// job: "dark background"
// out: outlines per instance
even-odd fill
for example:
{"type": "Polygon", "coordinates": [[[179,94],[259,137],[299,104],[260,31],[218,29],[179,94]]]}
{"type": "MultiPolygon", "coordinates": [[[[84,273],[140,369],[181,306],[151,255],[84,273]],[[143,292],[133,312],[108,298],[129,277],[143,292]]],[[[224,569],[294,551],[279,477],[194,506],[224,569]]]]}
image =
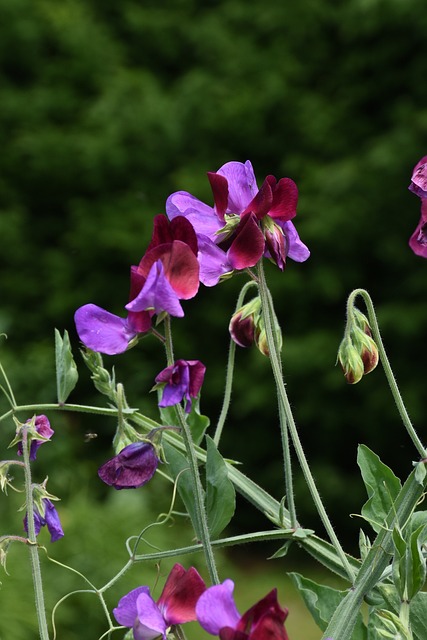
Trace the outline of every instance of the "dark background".
{"type": "MultiPolygon", "coordinates": [[[[0,330],[9,336],[1,345],[3,361],[20,404],[54,401],[53,328],[68,329],[76,354],[79,346],[72,319],[76,308],[90,301],[123,316],[128,293],[129,269],[143,254],[151,234],[153,215],[163,212],[169,193],[182,188],[211,203],[206,171],[215,171],[226,161],[251,159],[260,185],[266,174],[293,177],[301,191],[296,226],[312,255],[304,265],[290,262],[284,274],[267,264],[267,274],[284,334],[284,367],[287,386],[304,446],[324,499],[340,535],[354,546],[360,521],[349,519],[365,499],[356,464],[356,445],[365,442],[402,477],[408,474],[417,455],[402,427],[380,368],[356,386],[348,386],[334,360],[344,327],[346,298],[353,288],[366,287],[374,299],[385,343],[410,414],[423,440],[425,384],[425,264],[409,250],[408,239],[418,222],[420,203],[407,189],[414,164],[427,152],[427,58],[425,52],[427,16],[424,0],[302,0],[295,2],[251,0],[173,0],[164,3],[132,0],[0,0],[0,330]]],[[[283,489],[276,401],[268,361],[255,350],[238,351],[233,402],[223,440],[223,454],[244,462],[243,469],[280,499],[283,489]]],[[[228,324],[243,278],[236,277],[185,302],[186,318],[174,322],[177,357],[202,360],[207,366],[201,409],[215,422],[220,410],[227,353],[228,324]]],[[[70,413],[56,419],[64,437],[45,461],[65,501],[110,453],[113,422],[70,413]],[[85,432],[98,432],[97,441],[84,443],[85,432]]],[[[156,417],[156,398],[147,394],[164,362],[159,344],[149,337],[121,357],[104,359],[125,385],[129,403],[156,417]]],[[[310,499],[296,470],[297,505],[302,523],[318,528],[310,499]]],[[[104,403],[94,392],[80,358],[81,379],[70,401],[104,403]]],[[[265,527],[250,510],[241,509],[230,531],[265,527]]],[[[15,425],[3,422],[4,439],[8,441],[15,425]]]]}

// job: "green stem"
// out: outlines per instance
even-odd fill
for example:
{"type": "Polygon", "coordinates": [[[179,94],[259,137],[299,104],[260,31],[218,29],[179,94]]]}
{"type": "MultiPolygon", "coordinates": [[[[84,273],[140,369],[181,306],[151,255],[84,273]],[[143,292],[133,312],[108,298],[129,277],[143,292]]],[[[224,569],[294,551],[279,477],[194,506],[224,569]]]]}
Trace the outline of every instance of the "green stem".
{"type": "Polygon", "coordinates": [[[337,537],[323,504],[301,444],[283,379],[279,354],[277,350],[277,340],[275,339],[272,325],[274,312],[265,277],[262,261],[258,263],[259,287],[261,298],[271,365],[276,384],[279,402],[279,412],[284,444],[286,447],[285,431],[289,430],[296,453],[308,487],[319,515],[324,526],[350,581],[354,582],[355,574],[337,537]]]}
{"type": "Polygon", "coordinates": [[[369,321],[372,332],[372,336],[378,348],[379,356],[392,394],[397,408],[406,429],[413,443],[422,459],[426,457],[426,448],[422,443],[417,434],[413,426],[408,414],[398,387],[388,358],[383,344],[373,303],[371,298],[367,291],[363,289],[356,289],[350,295],[347,302],[347,314],[351,313],[356,298],[359,294],[363,299],[367,308],[369,321]]]}
{"type": "MultiPolygon", "coordinates": [[[[213,584],[220,584],[210,537],[204,500],[204,493],[200,477],[195,446],[192,437],[191,431],[186,419],[183,409],[180,405],[175,405],[179,425],[186,452],[190,470],[198,520],[198,531],[200,535],[208,570],[213,584]]],[[[168,315],[165,320],[165,345],[168,367],[174,363],[172,336],[170,318],[168,315]]]]}
{"type": "MultiPolygon", "coordinates": [[[[228,361],[227,365],[225,386],[223,402],[215,433],[213,439],[214,443],[218,447],[230,405],[233,379],[236,345],[232,338],[230,341],[228,361]]],[[[250,281],[244,285],[240,293],[236,304],[235,313],[239,310],[243,303],[244,298],[249,288],[253,286],[257,286],[257,282],[250,281]]]]}
{"type": "Polygon", "coordinates": [[[40,562],[36,535],[35,531],[33,493],[33,489],[31,476],[30,453],[30,445],[27,428],[23,424],[22,431],[22,446],[25,480],[27,519],[28,539],[33,582],[35,595],[35,601],[40,637],[41,640],[49,640],[49,636],[46,617],[40,562]]]}
{"type": "MultiPolygon", "coordinates": [[[[62,411],[90,413],[96,415],[102,415],[114,417],[118,415],[118,410],[114,408],[95,407],[86,405],[51,403],[46,403],[40,404],[19,405],[8,411],[0,417],[0,422],[18,413],[24,412],[31,413],[38,413],[42,411],[62,411]]],[[[135,410],[131,408],[129,409],[123,408],[122,413],[129,416],[133,414],[135,410]]]]}

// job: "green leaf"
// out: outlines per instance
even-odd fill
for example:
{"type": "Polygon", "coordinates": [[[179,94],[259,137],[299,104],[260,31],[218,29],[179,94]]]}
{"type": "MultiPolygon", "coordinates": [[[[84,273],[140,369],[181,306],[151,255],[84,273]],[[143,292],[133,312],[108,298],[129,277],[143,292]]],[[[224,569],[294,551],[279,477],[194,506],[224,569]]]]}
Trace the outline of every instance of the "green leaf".
{"type": "Polygon", "coordinates": [[[234,515],[236,503],[234,487],[228,476],[227,466],[223,458],[217,449],[213,440],[208,436],[206,436],[207,448],[206,471],[206,504],[207,516],[210,534],[212,539],[218,537],[234,515]]]}
{"type": "MultiPolygon", "coordinates": [[[[321,630],[325,631],[330,621],[333,614],[346,595],[346,591],[341,591],[327,586],[318,584],[312,580],[308,579],[297,573],[290,573],[289,575],[302,597],[314,620],[321,630]]],[[[350,640],[367,640],[367,629],[363,622],[360,612],[350,640]]]]}
{"type": "Polygon", "coordinates": [[[387,515],[391,509],[398,494],[401,488],[400,480],[396,477],[389,467],[382,463],[377,455],[364,445],[359,445],[357,459],[369,498],[362,508],[362,516],[370,523],[374,530],[378,533],[384,525],[387,515]]]}
{"type": "Polygon", "coordinates": [[[178,492],[184,504],[188,514],[190,516],[195,533],[198,539],[202,538],[199,525],[199,520],[197,511],[192,479],[188,461],[184,455],[167,442],[163,441],[163,450],[165,454],[171,476],[177,483],[178,492]]]}
{"type": "Polygon", "coordinates": [[[77,383],[78,379],[78,371],[73,356],[69,339],[68,332],[64,331],[63,339],[57,329],[55,330],[55,348],[56,370],[57,394],[58,404],[64,404],[77,383]]]}

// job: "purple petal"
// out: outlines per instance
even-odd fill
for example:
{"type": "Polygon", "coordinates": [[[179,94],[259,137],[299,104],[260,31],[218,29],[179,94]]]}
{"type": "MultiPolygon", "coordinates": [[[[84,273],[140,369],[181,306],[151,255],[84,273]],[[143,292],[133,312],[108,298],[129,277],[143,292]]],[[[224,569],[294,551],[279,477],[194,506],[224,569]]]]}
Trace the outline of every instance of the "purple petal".
{"type": "Polygon", "coordinates": [[[409,189],[421,198],[427,198],[427,156],[424,156],[417,164],[414,168],[409,189]]]}
{"type": "Polygon", "coordinates": [[[45,522],[51,536],[51,542],[55,542],[65,535],[64,534],[60,521],[59,516],[55,507],[49,499],[44,499],[45,509],[45,522]]]}
{"type": "Polygon", "coordinates": [[[233,161],[227,163],[220,168],[217,173],[225,177],[228,181],[229,194],[228,207],[228,211],[234,213],[240,213],[245,210],[247,206],[252,200],[258,191],[258,189],[252,165],[249,161],[242,163],[233,161]]]}
{"type": "Polygon", "coordinates": [[[115,456],[102,465],[98,470],[98,474],[102,481],[118,490],[123,489],[137,488],[147,483],[154,475],[159,462],[154,446],[148,442],[136,442],[125,447],[115,456]]]}
{"type": "Polygon", "coordinates": [[[235,629],[240,619],[240,615],[234,602],[233,595],[234,585],[233,581],[228,579],[221,584],[210,587],[200,596],[196,606],[196,611],[197,619],[202,627],[209,633],[213,635],[219,635],[220,629],[224,627],[228,627],[235,629]]]}
{"type": "Polygon", "coordinates": [[[161,635],[166,640],[166,633],[167,625],[159,608],[152,598],[148,593],[141,593],[137,599],[136,603],[137,609],[137,619],[133,626],[133,631],[135,640],[151,640],[161,635]]]}
{"type": "Polygon", "coordinates": [[[117,607],[113,611],[114,616],[119,624],[127,627],[132,628],[134,624],[138,614],[136,602],[138,598],[142,593],[149,594],[150,592],[149,587],[145,586],[141,586],[131,591],[120,599],[117,607]]]}
{"type": "Polygon", "coordinates": [[[126,309],[133,312],[153,309],[157,315],[165,311],[173,316],[179,317],[183,317],[184,313],[177,295],[164,274],[164,269],[161,260],[157,260],[151,267],[144,285],[137,297],[126,305],[126,309]]]}
{"type": "MultiPolygon", "coordinates": [[[[159,403],[159,407],[164,407],[176,405],[186,396],[189,390],[190,382],[190,373],[187,363],[185,366],[176,364],[173,366],[174,374],[178,373],[178,375],[171,376],[170,380],[164,388],[161,400],[159,403]]],[[[161,373],[155,380],[157,381],[161,381],[161,373]]]]}
{"type": "Polygon", "coordinates": [[[177,216],[183,215],[191,223],[197,234],[201,234],[206,235],[214,239],[216,232],[223,226],[223,222],[216,214],[214,209],[188,193],[183,191],[179,191],[170,195],[166,202],[166,209],[167,215],[171,220],[177,216]]]}
{"type": "Polygon", "coordinates": [[[233,268],[226,253],[205,235],[200,235],[198,239],[199,252],[198,257],[200,268],[199,278],[204,285],[209,287],[217,285],[222,275],[233,272],[233,268]]]}
{"type": "Polygon", "coordinates": [[[109,355],[113,355],[124,352],[128,348],[129,342],[138,334],[129,325],[128,320],[117,316],[93,304],[88,304],[79,308],[75,314],[75,321],[78,335],[83,344],[94,351],[109,355]]]}
{"type": "Polygon", "coordinates": [[[287,243],[288,247],[287,256],[297,262],[304,262],[309,258],[310,252],[307,246],[301,241],[294,225],[291,221],[283,223],[279,219],[275,219],[276,224],[280,225],[284,232],[287,239],[287,243]]]}
{"type": "MultiPolygon", "coordinates": [[[[46,524],[44,519],[41,516],[35,504],[34,505],[33,507],[34,519],[35,535],[37,536],[38,535],[40,531],[42,526],[46,524]]],[[[28,534],[28,514],[26,513],[23,523],[24,525],[24,529],[28,534]]]]}

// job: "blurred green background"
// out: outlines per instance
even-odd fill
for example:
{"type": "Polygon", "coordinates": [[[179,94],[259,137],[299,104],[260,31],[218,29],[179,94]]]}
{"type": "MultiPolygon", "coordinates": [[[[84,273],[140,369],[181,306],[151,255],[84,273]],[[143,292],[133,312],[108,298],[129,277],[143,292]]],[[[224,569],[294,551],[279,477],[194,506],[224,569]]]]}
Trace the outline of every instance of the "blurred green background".
{"type": "MultiPolygon", "coordinates": [[[[425,263],[410,252],[407,242],[419,218],[420,201],[407,190],[413,166],[427,151],[427,58],[425,51],[427,12],[424,0],[250,0],[170,0],[163,3],[141,0],[0,0],[0,330],[9,336],[1,345],[1,356],[19,403],[54,402],[53,328],[68,329],[76,354],[79,346],[72,318],[76,308],[90,301],[121,315],[128,296],[129,265],[138,263],[150,238],[153,216],[164,211],[165,200],[172,191],[186,189],[209,203],[212,199],[205,171],[215,171],[226,161],[251,159],[260,183],[267,173],[294,178],[300,190],[296,227],[312,253],[305,264],[289,263],[284,274],[267,264],[267,273],[283,330],[286,383],[305,450],[336,529],[348,549],[355,552],[360,520],[350,517],[366,498],[356,465],[356,444],[363,441],[400,475],[408,474],[416,454],[402,428],[380,369],[355,386],[347,386],[335,360],[344,325],[346,296],[356,287],[366,287],[374,299],[385,343],[411,416],[424,437],[425,263]]],[[[48,473],[51,491],[59,496],[67,537],[52,549],[67,563],[91,562],[100,582],[108,579],[123,562],[123,540],[150,522],[162,503],[161,480],[131,496],[107,492],[96,477],[96,467],[110,455],[114,421],[73,414],[50,416],[58,435],[35,468],[41,478],[48,473]],[[85,443],[86,432],[98,432],[98,439],[85,443]]],[[[232,407],[223,439],[223,454],[242,461],[244,470],[280,500],[283,490],[276,402],[268,361],[255,350],[239,350],[232,407]]],[[[186,318],[175,322],[176,357],[201,359],[207,366],[201,409],[215,422],[220,410],[227,353],[228,324],[243,278],[233,278],[185,303],[186,318]]],[[[286,572],[302,564],[297,552],[266,566],[264,559],[275,549],[256,548],[223,556],[225,575],[243,575],[240,591],[248,606],[279,581],[282,602],[297,609],[292,590],[283,589],[286,572]]],[[[129,402],[156,418],[155,396],[147,394],[164,362],[157,343],[151,337],[121,357],[104,359],[125,385],[129,402]]],[[[30,608],[31,590],[17,549],[12,552],[0,594],[0,638],[30,638],[22,619],[22,600],[30,608]]],[[[89,609],[80,596],[64,605],[62,639],[99,637],[101,610],[89,609]]],[[[20,496],[0,499],[2,530],[20,533],[20,496]]],[[[299,472],[295,475],[300,521],[322,534],[299,472]]],[[[262,517],[238,502],[238,515],[229,527],[229,534],[267,527],[262,517]]],[[[105,403],[94,392],[80,358],[81,378],[70,400],[82,403],[105,403]]],[[[59,578],[55,569],[52,599],[66,592],[69,577],[59,578]]],[[[3,451],[12,438],[14,423],[0,423],[3,451]]],[[[319,638],[319,632],[303,632],[304,614],[291,637],[319,638]]],[[[158,546],[169,545],[165,529],[158,546]]],[[[0,397],[0,409],[5,412],[8,404],[0,397]]],[[[191,533],[183,526],[183,541],[191,533]]]]}

